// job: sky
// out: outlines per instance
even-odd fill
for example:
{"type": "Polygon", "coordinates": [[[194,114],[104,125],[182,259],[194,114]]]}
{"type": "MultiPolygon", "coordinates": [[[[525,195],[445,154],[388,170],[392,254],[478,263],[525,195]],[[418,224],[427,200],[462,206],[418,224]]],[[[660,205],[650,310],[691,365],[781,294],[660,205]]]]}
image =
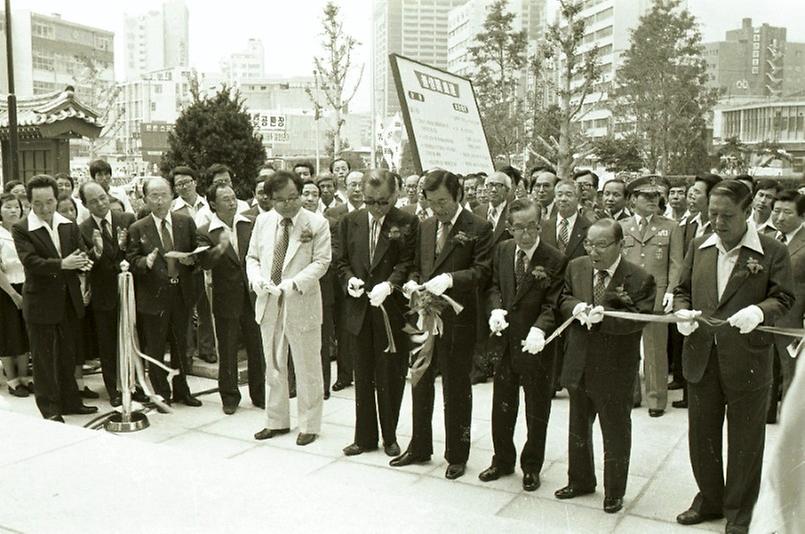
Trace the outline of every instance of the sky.
{"type": "MultiPolygon", "coordinates": [[[[201,71],[218,71],[221,57],[245,49],[248,38],[254,37],[262,39],[265,49],[267,75],[311,75],[314,56],[322,53],[320,32],[322,11],[327,0],[186,0],[190,15],[190,65],[201,71]]],[[[688,9],[699,19],[704,41],[722,40],[726,30],[739,28],[743,17],[752,17],[754,25],[767,24],[788,27],[788,40],[805,42],[805,0],[687,0],[688,9]]],[[[11,0],[12,9],[27,9],[45,14],[60,13],[65,20],[103,28],[115,32],[115,56],[122,59],[124,50],[123,27],[124,13],[137,14],[160,8],[162,0],[11,0]]],[[[372,9],[376,0],[340,0],[344,29],[361,43],[355,54],[355,66],[365,65],[361,86],[351,108],[357,111],[369,111],[371,76],[370,64],[372,9]]],[[[122,80],[123,70],[120,60],[116,73],[122,80]]]]}

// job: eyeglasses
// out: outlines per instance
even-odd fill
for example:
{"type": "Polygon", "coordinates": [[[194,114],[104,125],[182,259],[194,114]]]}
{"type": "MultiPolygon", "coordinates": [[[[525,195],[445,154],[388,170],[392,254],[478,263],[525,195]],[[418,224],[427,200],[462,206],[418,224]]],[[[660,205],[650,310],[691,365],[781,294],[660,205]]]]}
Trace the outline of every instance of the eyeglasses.
{"type": "Polygon", "coordinates": [[[194,183],[196,182],[193,180],[184,180],[182,181],[176,181],[175,183],[175,187],[178,188],[184,187],[194,183]]]}
{"type": "Polygon", "coordinates": [[[383,200],[365,199],[364,202],[367,206],[372,206],[376,205],[379,207],[385,207],[389,205],[391,203],[387,200],[383,200]]]}
{"type": "Polygon", "coordinates": [[[601,251],[607,248],[617,241],[613,241],[606,243],[602,243],[600,242],[594,243],[586,239],[583,243],[584,248],[588,251],[593,250],[601,251]]]}
{"type": "Polygon", "coordinates": [[[487,183],[486,186],[487,188],[491,188],[493,187],[497,189],[505,189],[507,188],[505,183],[487,183]]]}
{"type": "Polygon", "coordinates": [[[290,197],[292,198],[284,199],[272,199],[273,204],[282,204],[287,205],[291,204],[300,200],[300,197],[290,197]]]}
{"type": "Polygon", "coordinates": [[[512,233],[521,233],[526,231],[530,234],[537,234],[540,230],[540,224],[536,222],[532,222],[525,226],[519,225],[510,225],[509,228],[512,233]]]}

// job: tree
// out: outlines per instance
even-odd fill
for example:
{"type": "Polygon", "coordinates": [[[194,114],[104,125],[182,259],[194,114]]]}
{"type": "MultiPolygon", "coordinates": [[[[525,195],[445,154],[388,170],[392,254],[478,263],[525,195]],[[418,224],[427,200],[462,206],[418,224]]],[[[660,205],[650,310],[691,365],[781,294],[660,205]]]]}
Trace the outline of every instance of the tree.
{"type": "MultiPolygon", "coordinates": [[[[249,115],[244,111],[242,98],[239,93],[224,85],[218,92],[211,96],[202,96],[196,93],[192,102],[177,119],[174,130],[168,135],[169,150],[163,155],[160,165],[161,173],[166,176],[178,165],[187,165],[201,172],[216,162],[224,164],[233,170],[233,184],[237,192],[244,194],[248,191],[252,191],[255,178],[266,157],[260,135],[255,133],[249,115]]],[[[199,191],[203,192],[209,184],[209,177],[201,176],[198,182],[199,191]]]]}
{"type": "Polygon", "coordinates": [[[76,92],[82,102],[98,114],[98,120],[103,126],[98,138],[86,138],[90,161],[96,159],[111,142],[115,141],[116,136],[123,124],[124,107],[117,105],[121,89],[119,84],[102,78],[103,71],[114,67],[94,55],[81,54],[73,56],[74,61],[70,73],[74,80],[76,92]]]}
{"type": "Polygon", "coordinates": [[[746,172],[747,164],[747,157],[749,150],[746,146],[737,136],[726,138],[723,146],[718,150],[717,154],[719,158],[719,171],[726,174],[736,175],[746,172]]]}
{"type": "Polygon", "coordinates": [[[633,134],[621,137],[610,135],[600,138],[593,142],[594,152],[600,162],[605,166],[606,170],[614,172],[638,172],[643,168],[643,164],[640,147],[640,138],[636,135],[633,134]]]}
{"type": "Polygon", "coordinates": [[[585,19],[580,16],[583,2],[570,0],[560,0],[559,5],[560,20],[548,27],[545,52],[546,59],[552,59],[559,70],[559,84],[556,91],[559,101],[559,134],[558,138],[547,138],[537,135],[538,144],[536,149],[530,147],[530,152],[539,159],[548,162],[552,160],[541,153],[546,152],[556,155],[553,160],[560,178],[569,178],[574,169],[582,160],[593,152],[590,142],[584,139],[579,122],[585,113],[584,106],[596,83],[600,77],[600,67],[598,63],[598,46],[586,51],[581,50],[586,29],[585,19]]]}
{"type": "Polygon", "coordinates": [[[706,88],[707,76],[700,33],[695,19],[687,10],[681,8],[680,0],[657,0],[632,32],[630,47],[623,55],[623,63],[617,72],[617,83],[612,93],[612,110],[616,121],[631,124],[642,140],[643,158],[649,171],[665,174],[683,169],[694,172],[701,172],[702,157],[706,154],[705,119],[717,99],[718,90],[706,88]]]}
{"type": "Polygon", "coordinates": [[[487,7],[487,14],[482,31],[476,37],[478,45],[469,48],[475,70],[473,77],[473,85],[478,97],[480,111],[492,154],[496,157],[500,156],[510,163],[512,154],[519,152],[524,135],[522,123],[523,111],[523,99],[518,93],[524,75],[523,70],[527,63],[526,58],[527,39],[525,31],[513,31],[514,14],[507,10],[507,0],[497,0],[487,7]]]}
{"type": "Polygon", "coordinates": [[[344,117],[348,111],[348,105],[354,97],[361,81],[364,68],[362,64],[351,92],[345,90],[348,76],[353,67],[352,53],[356,46],[361,45],[358,41],[344,32],[339,17],[339,7],[329,0],[324,9],[324,16],[322,20],[322,29],[324,56],[314,58],[314,75],[318,89],[315,95],[308,87],[306,91],[314,105],[316,120],[321,120],[323,109],[331,109],[333,113],[333,125],[330,131],[333,139],[333,153],[337,155],[342,151],[341,129],[345,121],[344,117]]]}

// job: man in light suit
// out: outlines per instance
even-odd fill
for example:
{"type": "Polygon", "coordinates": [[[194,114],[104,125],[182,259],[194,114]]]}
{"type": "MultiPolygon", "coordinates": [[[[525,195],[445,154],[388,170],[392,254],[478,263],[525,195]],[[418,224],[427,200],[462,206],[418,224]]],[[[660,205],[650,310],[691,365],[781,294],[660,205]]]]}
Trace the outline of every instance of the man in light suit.
{"type": "MultiPolygon", "coordinates": [[[[678,281],[683,255],[683,233],[676,221],[657,214],[661,188],[667,181],[661,176],[644,176],[629,183],[627,189],[629,196],[632,200],[634,213],[631,217],[620,221],[624,234],[623,253],[624,258],[649,272],[654,278],[657,288],[654,313],[671,312],[673,297],[672,292],[678,281]]],[[[648,323],[643,330],[644,373],[648,408],[650,417],[659,417],[663,415],[667,404],[668,388],[668,329],[665,323],[648,323]]],[[[639,377],[635,380],[634,404],[638,406],[641,402],[641,391],[639,377]]]]}
{"type": "Polygon", "coordinates": [[[691,465],[699,490],[689,509],[676,517],[679,524],[690,525],[727,516],[727,534],[747,532],[759,490],[765,441],[765,422],[772,379],[772,358],[769,348],[775,340],[772,334],[754,330],[761,325],[774,325],[794,304],[793,281],[790,260],[785,245],[769,236],[761,234],[747,221],[752,198],[749,189],[738,180],[726,180],[717,184],[710,192],[709,215],[715,234],[694,239],[685,257],[679,284],[674,292],[674,307],[678,316],[687,320],[676,325],[684,336],[683,367],[689,390],[689,442],[691,465]],[[725,414],[728,420],[728,452],[726,482],[724,477],[722,439],[725,414]],[[698,314],[723,321],[724,325],[712,326],[696,321],[698,314]]]}
{"type": "Polygon", "coordinates": [[[301,209],[302,181],[296,174],[280,170],[265,183],[266,191],[272,201],[273,210],[257,218],[246,260],[249,283],[256,294],[255,319],[260,326],[266,363],[266,383],[269,390],[266,405],[266,427],[254,435],[257,440],[269,439],[290,432],[288,372],[288,351],[292,352],[297,380],[299,433],[296,443],[301,446],[312,443],[320,431],[323,405],[322,390],[321,341],[322,303],[319,279],[324,276],[331,262],[331,242],[329,224],[323,216],[301,209]]]}

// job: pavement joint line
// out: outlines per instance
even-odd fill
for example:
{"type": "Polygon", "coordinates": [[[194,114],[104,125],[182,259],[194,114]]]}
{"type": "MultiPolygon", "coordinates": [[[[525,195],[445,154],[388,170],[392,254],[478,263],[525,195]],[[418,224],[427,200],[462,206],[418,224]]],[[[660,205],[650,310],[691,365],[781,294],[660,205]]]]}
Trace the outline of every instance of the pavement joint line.
{"type": "Polygon", "coordinates": [[[81,443],[95,439],[97,439],[98,435],[93,435],[65,444],[43,451],[38,452],[32,455],[24,457],[8,463],[0,463],[0,467],[6,468],[38,457],[47,455],[52,453],[72,446],[81,443]]]}
{"type": "Polygon", "coordinates": [[[13,529],[13,528],[2,525],[0,525],[0,531],[9,533],[14,534],[24,534],[24,532],[19,530],[13,529]]]}

